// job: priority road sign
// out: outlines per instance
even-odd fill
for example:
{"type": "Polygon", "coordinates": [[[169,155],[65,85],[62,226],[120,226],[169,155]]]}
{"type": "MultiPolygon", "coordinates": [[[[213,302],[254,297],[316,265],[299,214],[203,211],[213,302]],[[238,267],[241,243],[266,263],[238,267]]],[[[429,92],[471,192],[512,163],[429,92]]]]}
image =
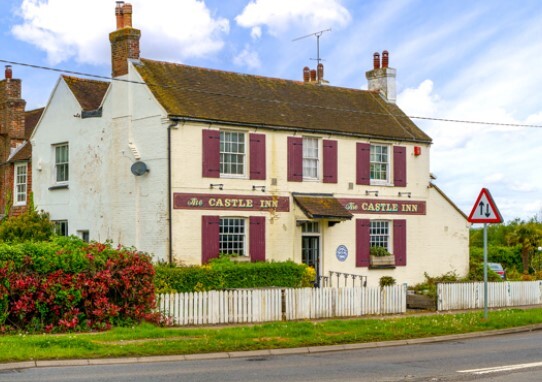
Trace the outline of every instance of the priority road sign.
{"type": "Polygon", "coordinates": [[[472,223],[500,223],[504,221],[488,189],[483,187],[476,201],[468,218],[468,221],[472,223]]]}

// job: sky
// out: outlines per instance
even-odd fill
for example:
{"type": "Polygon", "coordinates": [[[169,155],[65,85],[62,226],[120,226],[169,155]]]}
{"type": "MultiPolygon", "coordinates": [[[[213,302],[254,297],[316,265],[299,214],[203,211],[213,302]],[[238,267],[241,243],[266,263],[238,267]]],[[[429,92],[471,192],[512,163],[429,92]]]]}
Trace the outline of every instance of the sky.
{"type": "MultiPolygon", "coordinates": [[[[333,86],[366,89],[365,71],[372,69],[372,53],[389,50],[390,66],[397,70],[397,104],[434,140],[431,149],[431,173],[436,177],[434,181],[465,214],[469,214],[482,188],[488,188],[505,220],[542,218],[542,173],[539,167],[542,159],[542,0],[507,1],[499,0],[179,0],[133,0],[133,26],[142,31],[141,57],[223,70],[301,81],[303,66],[316,67],[317,47],[316,32],[332,29],[321,33],[319,51],[325,67],[325,79],[333,86]],[[453,122],[444,120],[485,122],[481,123],[453,122]]],[[[0,60],[105,76],[111,75],[109,35],[116,27],[114,12],[116,2],[111,0],[0,0],[0,60]]],[[[27,103],[27,110],[45,106],[60,72],[13,64],[13,77],[23,79],[23,96],[27,103]]]]}

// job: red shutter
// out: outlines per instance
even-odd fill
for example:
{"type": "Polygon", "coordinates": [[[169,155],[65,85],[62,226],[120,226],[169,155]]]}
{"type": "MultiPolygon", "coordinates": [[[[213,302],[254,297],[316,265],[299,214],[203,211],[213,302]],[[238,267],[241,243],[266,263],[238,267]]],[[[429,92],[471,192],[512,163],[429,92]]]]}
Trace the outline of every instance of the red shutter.
{"type": "Polygon", "coordinates": [[[370,185],[370,144],[366,143],[356,143],[356,184],[361,185],[370,185]]]}
{"type": "Polygon", "coordinates": [[[261,261],[265,261],[266,257],[265,248],[265,217],[251,216],[249,219],[249,254],[252,262],[261,261]]]}
{"type": "Polygon", "coordinates": [[[395,146],[393,151],[394,173],[394,186],[401,187],[406,187],[407,183],[406,178],[407,173],[406,168],[406,147],[402,146],[395,146]]]}
{"type": "Polygon", "coordinates": [[[202,175],[203,177],[220,178],[220,132],[217,130],[202,130],[202,148],[203,158],[202,162],[203,168],[202,175]]]}
{"type": "Polygon", "coordinates": [[[287,176],[289,181],[301,182],[303,178],[303,152],[302,137],[287,137],[287,150],[288,172],[287,176]]]}
{"type": "Polygon", "coordinates": [[[333,140],[323,140],[323,183],[337,183],[338,152],[338,145],[337,141],[333,140]]]}
{"type": "Polygon", "coordinates": [[[266,180],[266,136],[263,134],[250,134],[249,138],[250,172],[250,179],[257,180],[266,180]]]}
{"type": "Polygon", "coordinates": [[[395,258],[395,262],[396,266],[406,266],[406,247],[407,243],[406,238],[406,220],[402,219],[398,220],[394,220],[393,225],[393,251],[395,258]]]}
{"type": "Polygon", "coordinates": [[[370,219],[356,219],[356,267],[368,267],[370,263],[370,219]]]}
{"type": "Polygon", "coordinates": [[[202,264],[206,263],[211,259],[215,258],[219,256],[219,234],[220,220],[219,216],[202,216],[202,264]]]}

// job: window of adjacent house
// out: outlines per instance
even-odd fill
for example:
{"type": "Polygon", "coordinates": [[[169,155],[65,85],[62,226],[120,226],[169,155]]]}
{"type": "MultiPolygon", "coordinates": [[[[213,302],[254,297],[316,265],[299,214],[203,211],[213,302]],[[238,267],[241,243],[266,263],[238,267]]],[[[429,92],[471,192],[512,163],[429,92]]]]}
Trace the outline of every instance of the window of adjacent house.
{"type": "Polygon", "coordinates": [[[318,138],[307,137],[303,137],[303,179],[318,179],[319,174],[318,170],[319,162],[319,143],[318,138]]]}
{"type": "Polygon", "coordinates": [[[220,175],[233,176],[241,176],[245,175],[246,150],[245,137],[245,133],[233,131],[220,131],[220,175]]]}
{"type": "Polygon", "coordinates": [[[66,220],[55,220],[57,221],[53,221],[53,222],[55,226],[55,231],[57,235],[62,236],[68,236],[68,221],[66,220]]]}
{"type": "Polygon", "coordinates": [[[242,256],[247,255],[246,248],[246,238],[245,219],[229,217],[227,218],[220,218],[219,231],[219,252],[222,254],[236,254],[242,256]]]}
{"type": "Polygon", "coordinates": [[[390,250],[389,244],[390,242],[390,226],[389,221],[373,220],[370,223],[370,247],[382,247],[386,249],[386,250],[390,250]]]}
{"type": "Polygon", "coordinates": [[[14,187],[15,201],[14,205],[25,205],[27,201],[27,163],[19,163],[15,165],[14,171],[15,169],[14,176],[14,187]]]}
{"type": "Polygon", "coordinates": [[[83,241],[88,243],[90,241],[89,236],[89,231],[87,230],[80,230],[76,232],[78,232],[78,235],[83,241]]]}
{"type": "Polygon", "coordinates": [[[374,144],[370,146],[370,177],[371,181],[386,183],[389,181],[389,147],[385,145],[374,145],[374,144]]]}
{"type": "Polygon", "coordinates": [[[55,165],[55,183],[67,183],[69,180],[69,148],[68,144],[54,145],[55,165]]]}

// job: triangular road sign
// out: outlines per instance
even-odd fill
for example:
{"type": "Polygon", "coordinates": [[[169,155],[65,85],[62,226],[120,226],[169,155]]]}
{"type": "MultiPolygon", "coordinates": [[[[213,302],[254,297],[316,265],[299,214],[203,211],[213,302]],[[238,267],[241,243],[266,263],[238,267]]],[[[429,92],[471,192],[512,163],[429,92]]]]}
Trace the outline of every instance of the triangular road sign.
{"type": "Polygon", "coordinates": [[[472,223],[499,223],[503,222],[503,219],[488,189],[483,188],[480,193],[476,201],[468,218],[468,221],[472,223]]]}

